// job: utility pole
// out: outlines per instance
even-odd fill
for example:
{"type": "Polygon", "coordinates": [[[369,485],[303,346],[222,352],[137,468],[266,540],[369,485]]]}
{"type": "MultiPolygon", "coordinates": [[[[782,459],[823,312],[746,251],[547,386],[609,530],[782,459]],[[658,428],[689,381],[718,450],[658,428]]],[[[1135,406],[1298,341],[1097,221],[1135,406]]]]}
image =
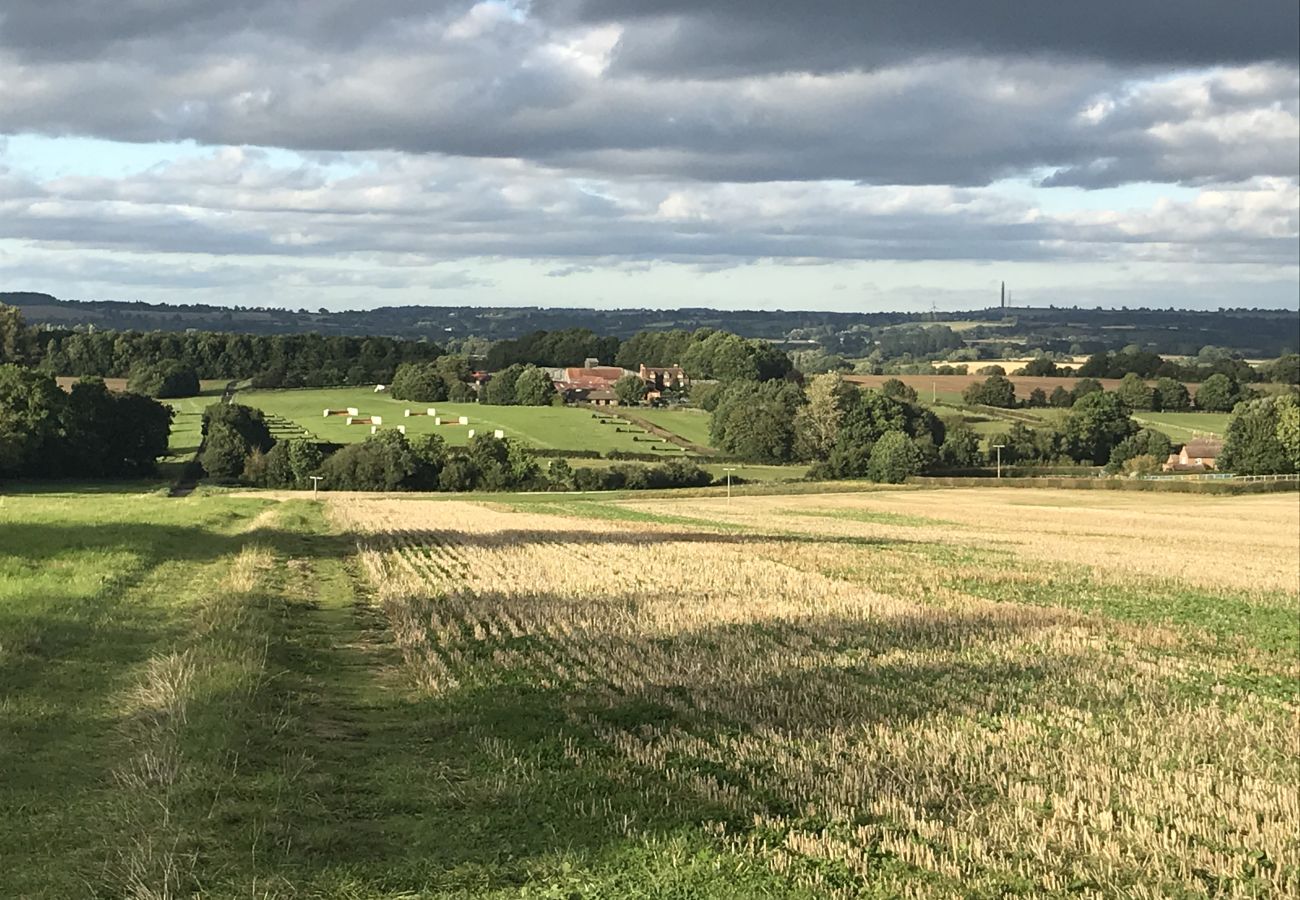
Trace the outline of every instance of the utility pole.
{"type": "Polygon", "coordinates": [[[313,484],[313,500],[317,500],[317,491],[319,482],[323,480],[323,476],[309,476],[309,477],[313,484]]]}
{"type": "Polygon", "coordinates": [[[997,452],[997,477],[999,480],[1002,476],[1001,469],[1001,450],[1006,445],[999,444],[994,446],[994,448],[997,452]]]}
{"type": "Polygon", "coordinates": [[[731,497],[731,473],[735,471],[735,467],[723,467],[726,474],[726,482],[727,488],[726,497],[728,506],[730,505],[731,497]]]}

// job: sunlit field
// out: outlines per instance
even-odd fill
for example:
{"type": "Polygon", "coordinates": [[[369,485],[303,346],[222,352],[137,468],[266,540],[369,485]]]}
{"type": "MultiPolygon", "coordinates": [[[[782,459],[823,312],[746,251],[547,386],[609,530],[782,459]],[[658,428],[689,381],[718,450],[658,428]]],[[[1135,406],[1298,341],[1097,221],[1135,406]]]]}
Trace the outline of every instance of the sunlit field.
{"type": "Polygon", "coordinates": [[[408,436],[437,433],[453,446],[466,444],[471,429],[480,434],[502,430],[506,436],[538,449],[620,451],[643,453],[662,453],[665,459],[683,456],[683,450],[625,422],[601,423],[591,410],[572,407],[528,407],[398,401],[369,387],[300,390],[240,391],[235,400],[300,426],[323,442],[347,443],[359,441],[370,435],[370,425],[347,425],[345,416],[323,417],[324,409],[357,408],[361,417],[382,416],[382,427],[406,426],[408,436]],[[437,409],[438,417],[424,415],[404,416],[405,409],[421,414],[431,407],[437,409]],[[468,425],[455,424],[462,415],[468,419],[468,425]],[[438,425],[434,420],[440,416],[446,424],[438,425]]]}
{"type": "Polygon", "coordinates": [[[597,495],[331,496],[316,504],[298,495],[15,494],[0,504],[0,848],[5,896],[212,897],[1282,897],[1300,893],[1297,618],[1300,614],[1300,509],[1293,494],[1246,496],[902,488],[849,494],[615,497],[597,495]]]}

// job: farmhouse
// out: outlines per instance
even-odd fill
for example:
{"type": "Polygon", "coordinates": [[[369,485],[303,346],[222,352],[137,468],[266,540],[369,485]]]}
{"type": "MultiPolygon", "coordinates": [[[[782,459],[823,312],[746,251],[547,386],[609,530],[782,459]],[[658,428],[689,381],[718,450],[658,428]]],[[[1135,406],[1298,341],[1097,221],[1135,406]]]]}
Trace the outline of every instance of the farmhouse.
{"type": "Polygon", "coordinates": [[[664,367],[651,367],[640,364],[638,375],[646,385],[648,391],[660,393],[665,390],[681,390],[689,386],[689,378],[679,365],[664,367]]]}
{"type": "Polygon", "coordinates": [[[1202,472],[1215,469],[1216,460],[1222,451],[1223,443],[1219,439],[1200,437],[1185,443],[1178,452],[1170,455],[1162,468],[1166,471],[1179,472],[1202,472]]]}

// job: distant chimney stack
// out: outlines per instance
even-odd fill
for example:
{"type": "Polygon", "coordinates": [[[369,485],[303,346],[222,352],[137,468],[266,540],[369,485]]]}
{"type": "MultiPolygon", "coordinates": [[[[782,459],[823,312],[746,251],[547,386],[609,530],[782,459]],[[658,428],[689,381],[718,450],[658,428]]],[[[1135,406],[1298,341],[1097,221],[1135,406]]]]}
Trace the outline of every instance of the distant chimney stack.
{"type": "Polygon", "coordinates": [[[1001,291],[1000,308],[1006,309],[1006,291],[1005,280],[1001,284],[1001,291]]]}

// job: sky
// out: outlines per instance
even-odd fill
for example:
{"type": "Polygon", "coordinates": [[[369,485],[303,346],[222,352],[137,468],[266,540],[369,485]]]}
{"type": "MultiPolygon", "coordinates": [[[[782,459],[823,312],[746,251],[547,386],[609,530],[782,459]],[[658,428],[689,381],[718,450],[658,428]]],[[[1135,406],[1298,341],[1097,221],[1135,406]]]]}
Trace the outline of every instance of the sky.
{"type": "Polygon", "coordinates": [[[1005,280],[1015,305],[1297,307],[1300,284],[1300,8],[1294,0],[1100,0],[1071,4],[1023,0],[507,0],[5,0],[0,6],[0,290],[37,290],[68,298],[344,309],[410,304],[845,310],[964,309],[993,305],[1005,280]]]}

